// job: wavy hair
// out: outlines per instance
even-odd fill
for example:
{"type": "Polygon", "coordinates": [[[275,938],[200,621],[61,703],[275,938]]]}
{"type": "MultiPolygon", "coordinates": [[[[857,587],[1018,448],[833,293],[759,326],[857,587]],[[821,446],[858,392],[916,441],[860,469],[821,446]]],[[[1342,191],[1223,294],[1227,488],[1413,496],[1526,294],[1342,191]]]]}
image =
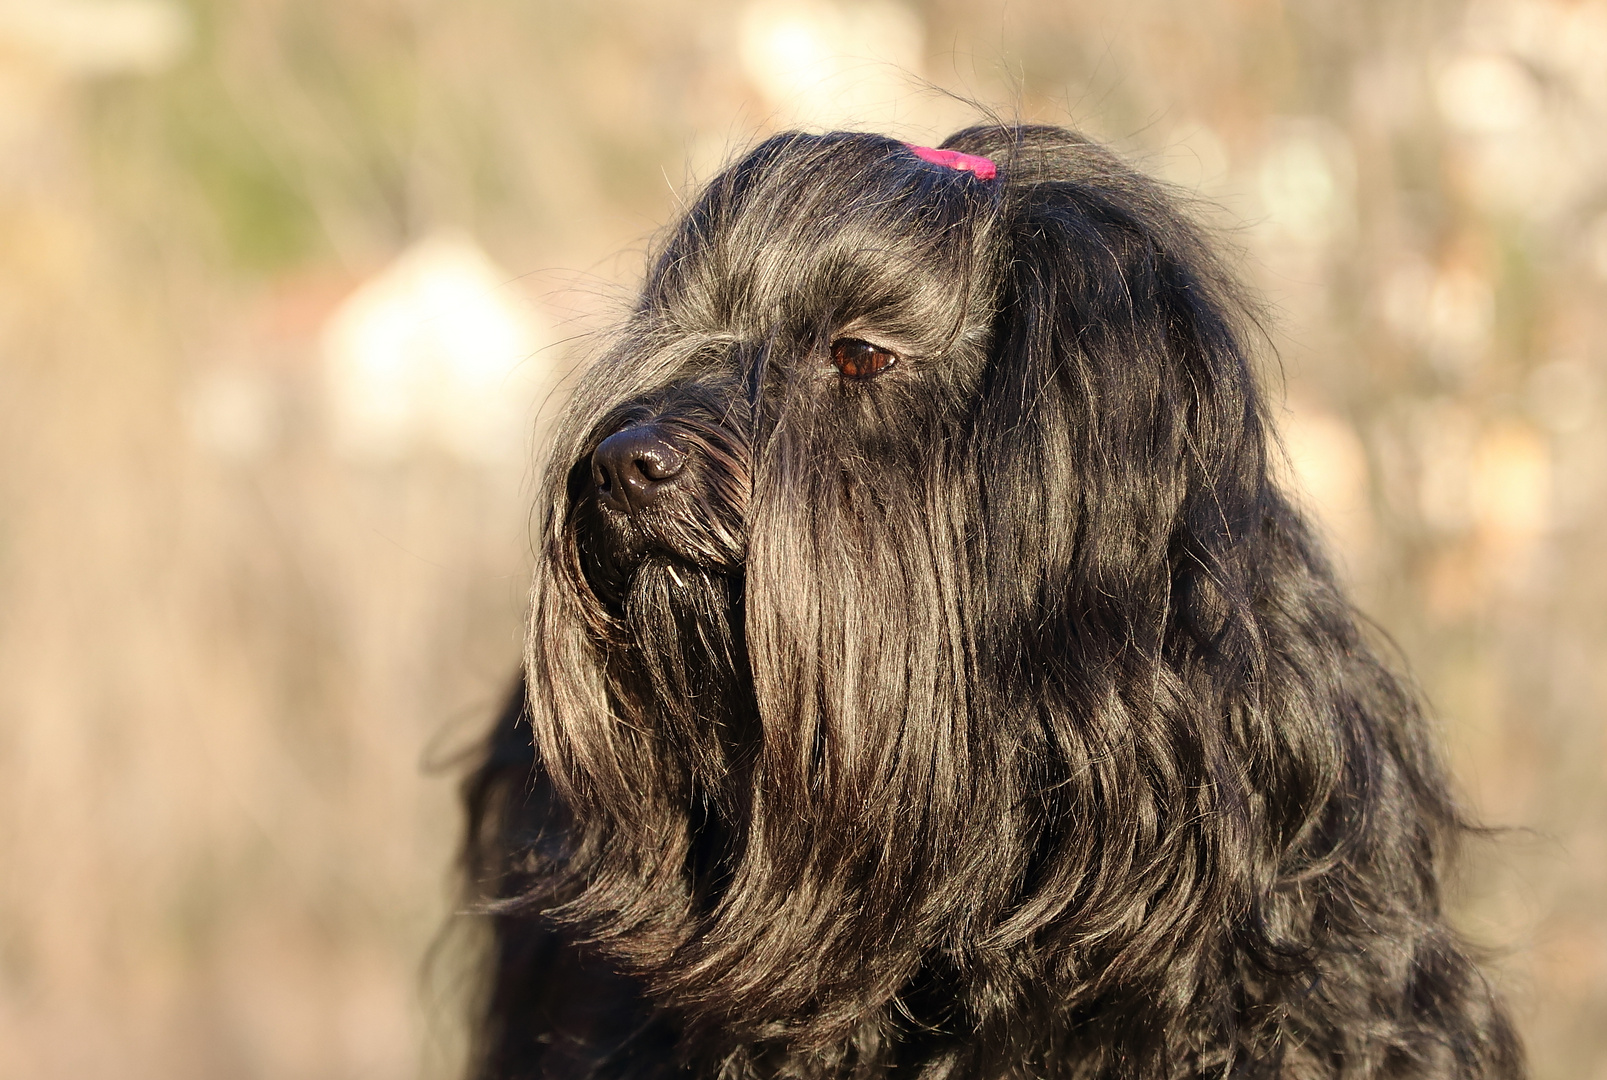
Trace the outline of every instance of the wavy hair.
{"type": "Polygon", "coordinates": [[[713,180],[656,253],[639,302],[582,379],[557,438],[545,482],[525,674],[466,788],[469,889],[494,930],[473,1068],[477,1080],[548,1077],[870,1078],[1519,1077],[1522,1057],[1503,1009],[1442,913],[1440,877],[1464,829],[1411,687],[1380,663],[1305,523],[1270,475],[1275,448],[1247,346],[1253,324],[1239,290],[1168,193],[1089,140],[1051,127],[982,126],[956,133],[943,147],[995,160],[996,179],[931,163],[892,138],[856,133],[774,136],[713,180]],[[650,506],[611,505],[600,447],[628,431],[675,457],[650,506]],[[877,357],[874,369],[840,362],[843,348],[877,357]]]}

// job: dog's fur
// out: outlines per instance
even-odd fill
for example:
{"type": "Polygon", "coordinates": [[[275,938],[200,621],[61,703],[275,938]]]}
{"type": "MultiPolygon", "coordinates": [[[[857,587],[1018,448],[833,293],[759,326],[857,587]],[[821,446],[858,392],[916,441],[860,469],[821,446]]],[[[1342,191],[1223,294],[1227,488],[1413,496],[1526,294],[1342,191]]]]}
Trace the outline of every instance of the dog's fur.
{"type": "Polygon", "coordinates": [[[476,1077],[957,1077],[1518,1077],[1522,1058],[1503,1010],[1442,914],[1440,877],[1465,825],[1453,805],[1411,688],[1377,661],[1305,524],[1268,474],[1274,449],[1246,347],[1248,316],[1236,289],[1168,195],[1092,142],[1055,128],[994,126],[964,130],[943,145],[997,161],[996,180],[925,162],[888,137],[777,135],[714,180],[660,250],[634,313],[582,380],[558,438],[546,486],[525,678],[467,789],[467,871],[495,931],[474,1069],[476,1077]],[[672,490],[642,514],[619,514],[600,500],[591,455],[606,436],[649,423],[687,455],[672,490]],[[832,341],[863,337],[899,356],[876,378],[847,379],[832,366],[832,341]]]}

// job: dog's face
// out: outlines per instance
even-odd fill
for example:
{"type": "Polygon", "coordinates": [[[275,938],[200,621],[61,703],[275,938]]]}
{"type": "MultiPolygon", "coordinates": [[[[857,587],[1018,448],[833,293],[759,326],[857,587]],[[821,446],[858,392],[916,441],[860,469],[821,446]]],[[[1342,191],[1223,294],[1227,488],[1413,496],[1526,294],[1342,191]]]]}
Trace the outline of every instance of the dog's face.
{"type": "MultiPolygon", "coordinates": [[[[1256,395],[1211,260],[1159,193],[1098,149],[1059,132],[974,130],[950,142],[999,162],[995,180],[929,162],[878,136],[778,137],[717,179],[666,244],[629,323],[581,384],[554,459],[529,658],[534,723],[543,761],[575,822],[567,866],[574,894],[565,912],[689,1019],[746,1038],[840,1041],[895,998],[916,1009],[924,986],[1003,963],[1021,943],[1063,934],[1054,964],[1110,965],[1097,943],[1119,941],[1130,964],[1174,943],[1133,944],[1134,919],[1198,901],[1203,816],[1251,812],[1210,733],[1178,720],[1177,656],[1234,648],[1250,593],[1239,566],[1269,499],[1256,395]]],[[[1304,806],[1284,805],[1277,828],[1298,829],[1304,806]]]]}
{"type": "Polygon", "coordinates": [[[836,140],[776,148],[798,161],[756,166],[754,176],[729,178],[690,218],[651,283],[629,331],[610,360],[642,385],[594,422],[575,461],[567,496],[583,515],[575,522],[589,586],[617,610],[643,563],[740,572],[754,525],[749,514],[757,471],[762,510],[766,488],[784,487],[791,503],[818,475],[778,475],[773,469],[810,463],[805,473],[836,472],[828,487],[918,487],[939,464],[944,434],[960,422],[984,366],[994,317],[993,267],[979,264],[976,249],[993,193],[966,175],[919,165],[928,175],[898,176],[914,155],[887,140],[836,140]],[[881,171],[884,180],[856,192],[852,179],[881,171]],[[836,184],[821,184],[821,171],[841,173],[836,184]]]}

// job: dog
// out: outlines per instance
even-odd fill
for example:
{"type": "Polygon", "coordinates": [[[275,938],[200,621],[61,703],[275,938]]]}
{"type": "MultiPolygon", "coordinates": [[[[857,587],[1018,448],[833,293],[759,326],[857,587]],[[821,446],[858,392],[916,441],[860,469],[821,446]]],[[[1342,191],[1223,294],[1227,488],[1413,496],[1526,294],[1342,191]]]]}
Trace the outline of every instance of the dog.
{"type": "Polygon", "coordinates": [[[470,896],[491,929],[472,1071],[475,1078],[847,1078],[1520,1077],[1523,1054],[1502,1004],[1442,912],[1441,877],[1465,831],[1412,687],[1380,662],[1306,523],[1274,479],[1276,446],[1252,365],[1255,312],[1171,194],[1092,141],[1053,127],[996,125],[965,129],[934,150],[867,133],[774,136],[716,177],[659,246],[638,302],[577,385],[544,480],[525,673],[465,788],[470,896]]]}

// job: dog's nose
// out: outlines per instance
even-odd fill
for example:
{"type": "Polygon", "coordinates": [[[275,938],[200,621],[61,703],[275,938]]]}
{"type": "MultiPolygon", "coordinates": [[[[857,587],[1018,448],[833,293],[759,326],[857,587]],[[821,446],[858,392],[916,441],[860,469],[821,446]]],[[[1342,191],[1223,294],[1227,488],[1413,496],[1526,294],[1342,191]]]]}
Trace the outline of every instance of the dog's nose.
{"type": "Polygon", "coordinates": [[[599,501],[620,512],[634,514],[648,507],[660,497],[684,468],[687,456],[670,441],[658,426],[649,423],[631,426],[604,439],[592,455],[592,475],[599,501]]]}

